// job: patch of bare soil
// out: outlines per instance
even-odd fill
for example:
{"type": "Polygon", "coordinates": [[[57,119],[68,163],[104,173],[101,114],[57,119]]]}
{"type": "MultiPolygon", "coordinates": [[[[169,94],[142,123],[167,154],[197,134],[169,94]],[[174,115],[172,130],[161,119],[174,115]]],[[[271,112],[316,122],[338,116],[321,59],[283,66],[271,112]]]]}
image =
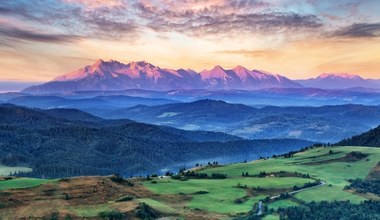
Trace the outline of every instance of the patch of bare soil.
{"type": "MultiPolygon", "coordinates": [[[[52,213],[57,212],[61,215],[63,210],[68,210],[64,207],[70,207],[91,205],[106,204],[123,196],[132,196],[136,198],[150,197],[154,195],[144,187],[139,180],[128,180],[128,183],[124,182],[119,183],[112,181],[110,177],[90,176],[85,177],[65,178],[54,182],[31,188],[7,190],[0,192],[0,203],[5,207],[0,209],[0,213],[4,213],[5,216],[12,216],[12,219],[25,219],[31,216],[38,218],[43,218],[50,217],[52,213]]],[[[125,202],[119,210],[128,214],[128,212],[132,213],[137,206],[136,202],[125,202]]],[[[75,219],[75,214],[69,213],[75,219]]]]}
{"type": "Polygon", "coordinates": [[[295,160],[299,160],[310,159],[316,159],[326,157],[332,155],[341,153],[342,151],[334,151],[331,153],[327,153],[314,156],[304,157],[300,158],[296,158],[295,160]]]}
{"type": "Polygon", "coordinates": [[[380,162],[378,162],[370,171],[367,177],[365,178],[368,180],[380,180],[380,162]]]}

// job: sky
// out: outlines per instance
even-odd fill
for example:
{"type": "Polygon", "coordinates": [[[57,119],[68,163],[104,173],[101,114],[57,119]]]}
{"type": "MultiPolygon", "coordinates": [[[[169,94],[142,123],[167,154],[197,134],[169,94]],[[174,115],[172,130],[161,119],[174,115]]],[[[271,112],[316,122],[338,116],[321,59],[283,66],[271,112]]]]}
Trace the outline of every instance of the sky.
{"type": "Polygon", "coordinates": [[[301,79],[314,77],[322,73],[347,73],[358,74],[366,78],[380,78],[380,1],[375,0],[193,0],[39,0],[0,0],[0,81],[16,83],[33,83],[48,81],[57,76],[93,63],[98,59],[107,60],[111,59],[126,63],[133,61],[144,60],[158,66],[168,68],[189,68],[199,71],[218,65],[228,69],[238,65],[284,75],[292,79],[301,79]]]}

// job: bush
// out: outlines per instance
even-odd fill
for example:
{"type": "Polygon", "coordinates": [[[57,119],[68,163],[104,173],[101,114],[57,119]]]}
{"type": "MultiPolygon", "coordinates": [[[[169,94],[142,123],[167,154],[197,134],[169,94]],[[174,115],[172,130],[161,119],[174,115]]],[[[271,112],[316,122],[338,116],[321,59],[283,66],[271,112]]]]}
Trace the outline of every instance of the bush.
{"type": "Polygon", "coordinates": [[[225,174],[216,173],[212,173],[211,178],[214,179],[223,179],[227,178],[227,175],[225,174]]]}
{"type": "Polygon", "coordinates": [[[130,196],[124,196],[118,199],[114,201],[116,202],[119,202],[130,201],[134,199],[134,197],[130,196]]]}
{"type": "Polygon", "coordinates": [[[103,211],[105,212],[100,212],[98,215],[100,218],[108,220],[113,220],[122,219],[124,218],[124,214],[118,211],[103,211]]]}
{"type": "Polygon", "coordinates": [[[136,209],[135,212],[135,216],[141,219],[148,220],[155,219],[159,217],[157,212],[148,205],[145,203],[140,203],[136,209]]]}
{"type": "Polygon", "coordinates": [[[54,214],[53,212],[50,218],[50,220],[58,220],[59,218],[59,214],[55,212],[54,214]]]}
{"type": "Polygon", "coordinates": [[[111,181],[118,183],[120,183],[124,182],[124,180],[119,174],[115,174],[110,177],[111,181]]]}
{"type": "Polygon", "coordinates": [[[172,175],[171,178],[176,180],[180,180],[181,178],[181,176],[179,175],[172,175]]]}
{"type": "Polygon", "coordinates": [[[64,220],[72,220],[72,218],[68,213],[64,218],[64,220]]]}
{"type": "Polygon", "coordinates": [[[208,194],[210,192],[206,191],[198,191],[193,194],[208,194]]]}
{"type": "Polygon", "coordinates": [[[65,193],[65,200],[70,200],[71,199],[69,195],[70,194],[65,193]]]}

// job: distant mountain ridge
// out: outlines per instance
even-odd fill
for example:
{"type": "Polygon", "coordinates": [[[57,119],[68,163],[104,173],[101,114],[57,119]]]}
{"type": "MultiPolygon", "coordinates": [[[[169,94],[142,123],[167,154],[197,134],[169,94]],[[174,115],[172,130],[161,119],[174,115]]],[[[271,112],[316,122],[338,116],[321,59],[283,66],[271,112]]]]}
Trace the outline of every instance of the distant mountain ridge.
{"type": "Polygon", "coordinates": [[[126,64],[116,61],[108,61],[98,60],[92,65],[87,66],[76,71],[56,77],[51,81],[41,85],[26,88],[23,92],[36,94],[59,93],[64,93],[76,91],[111,91],[130,89],[139,89],[163,91],[178,89],[239,89],[252,90],[277,87],[282,88],[299,88],[303,86],[281,75],[268,73],[263,71],[255,70],[249,70],[241,66],[236,67],[228,70],[224,69],[220,66],[216,66],[210,70],[205,70],[199,73],[190,69],[168,69],[159,67],[144,61],[137,62],[133,62],[126,64]]]}
{"type": "Polygon", "coordinates": [[[376,106],[352,105],[345,105],[313,107],[283,107],[269,106],[258,108],[240,104],[235,104],[214,100],[206,99],[185,103],[177,103],[153,106],[138,105],[133,107],[99,112],[95,110],[90,110],[89,112],[102,118],[117,119],[127,118],[142,122],[175,127],[180,129],[218,131],[250,139],[273,138],[297,138],[319,142],[334,142],[360,133],[376,126],[380,123],[380,107],[376,106]]]}
{"type": "Polygon", "coordinates": [[[345,73],[323,73],[317,77],[303,80],[294,80],[298,83],[305,87],[312,87],[324,89],[345,89],[358,87],[369,88],[380,88],[380,80],[374,79],[365,79],[358,75],[351,74],[345,73]]]}

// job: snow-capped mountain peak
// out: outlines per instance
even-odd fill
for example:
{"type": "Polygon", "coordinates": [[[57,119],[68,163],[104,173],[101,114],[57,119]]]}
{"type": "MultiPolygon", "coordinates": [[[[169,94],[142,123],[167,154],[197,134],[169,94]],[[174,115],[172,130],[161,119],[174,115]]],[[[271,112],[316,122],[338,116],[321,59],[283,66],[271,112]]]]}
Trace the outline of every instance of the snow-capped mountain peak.
{"type": "Polygon", "coordinates": [[[36,93],[53,93],[92,90],[113,90],[136,89],[157,90],[196,89],[245,89],[250,90],[276,87],[280,88],[289,87],[301,87],[300,85],[282,76],[270,74],[263,71],[249,70],[242,66],[237,66],[232,69],[225,69],[218,65],[210,70],[205,70],[199,73],[189,69],[179,69],[177,70],[165,68],[161,68],[145,61],[132,62],[125,64],[114,60],[106,61],[99,59],[94,64],[86,66],[75,71],[57,77],[50,82],[41,85],[28,88],[24,90],[25,92],[36,93]]]}
{"type": "Polygon", "coordinates": [[[316,78],[324,79],[329,78],[333,78],[350,79],[363,79],[363,78],[357,75],[345,73],[324,73],[320,75],[316,78]]]}

